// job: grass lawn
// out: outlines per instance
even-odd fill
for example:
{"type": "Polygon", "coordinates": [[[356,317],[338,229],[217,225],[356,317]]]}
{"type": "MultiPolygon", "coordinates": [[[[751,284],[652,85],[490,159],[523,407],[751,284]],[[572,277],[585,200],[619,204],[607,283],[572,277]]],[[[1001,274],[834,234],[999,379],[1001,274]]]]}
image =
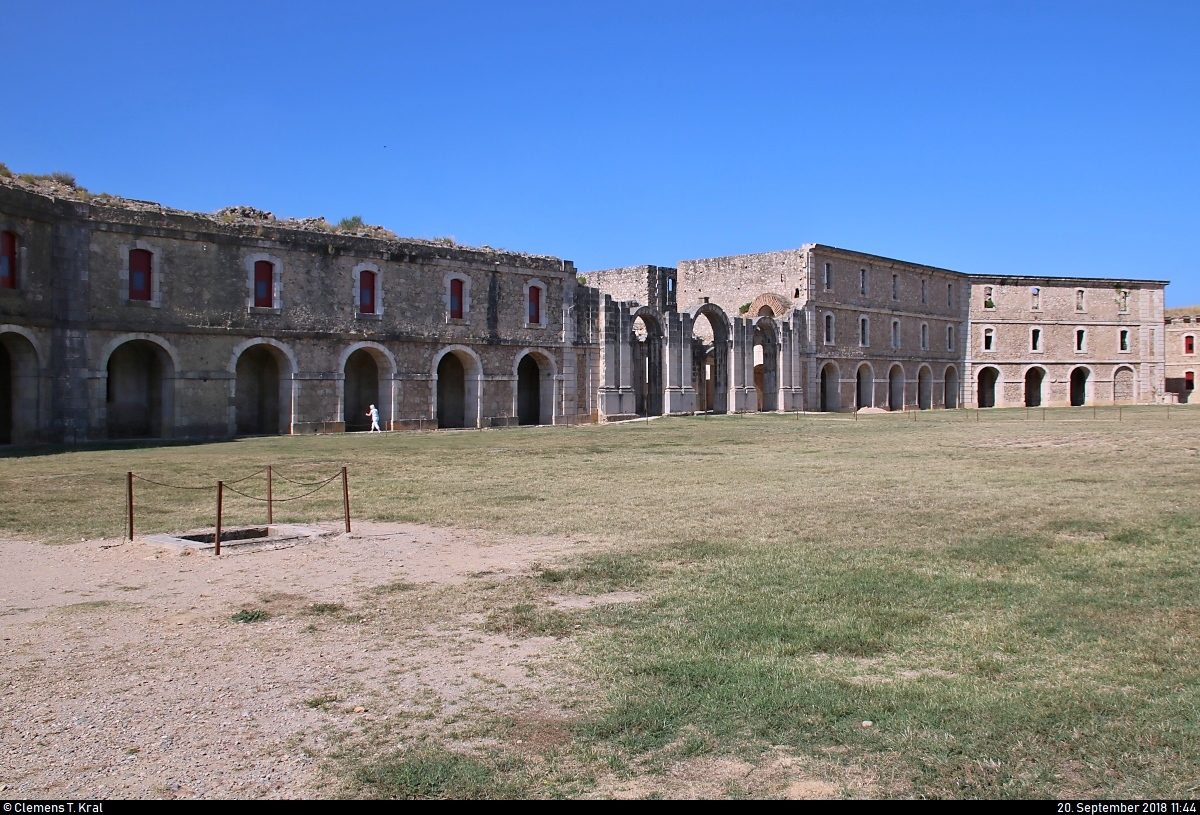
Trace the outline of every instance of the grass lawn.
{"type": "MultiPolygon", "coordinates": [[[[10,536],[58,543],[123,533],[125,470],[175,484],[209,484],[246,475],[269,463],[301,482],[350,466],[353,513],[357,517],[604,541],[612,547],[568,569],[544,572],[537,581],[558,591],[636,590],[647,598],[639,603],[583,609],[549,621],[527,605],[508,610],[529,631],[556,630],[579,640],[582,666],[602,689],[575,726],[572,747],[581,762],[645,773],[688,758],[736,754],[750,762],[779,745],[835,776],[849,768],[870,772],[877,794],[948,797],[1195,797],[1200,784],[1200,470],[1200,409],[1141,408],[1098,410],[1003,410],[867,416],[748,416],[673,418],[616,426],[260,439],[201,445],[19,452],[0,458],[0,527],[10,536]]],[[[454,794],[456,777],[472,795],[512,789],[500,764],[423,753],[405,765],[371,765],[359,773],[367,789],[382,794],[454,794]],[[429,792],[427,764],[452,781],[429,792]]],[[[212,526],[214,491],[184,492],[138,484],[139,533],[212,526]]],[[[324,493],[276,508],[276,521],[336,520],[342,499],[336,481],[324,493]]],[[[262,522],[262,506],[232,495],[226,524],[262,522]]],[[[266,488],[257,477],[237,486],[261,496],[266,488]]],[[[277,497],[304,491],[276,481],[277,497]]]]}

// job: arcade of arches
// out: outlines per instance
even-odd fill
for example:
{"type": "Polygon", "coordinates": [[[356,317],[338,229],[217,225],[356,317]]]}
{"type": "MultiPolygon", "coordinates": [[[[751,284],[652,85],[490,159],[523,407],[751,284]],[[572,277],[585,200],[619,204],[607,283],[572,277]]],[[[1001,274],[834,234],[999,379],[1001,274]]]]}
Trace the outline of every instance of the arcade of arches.
{"type": "Polygon", "coordinates": [[[170,358],[162,347],[148,340],[138,339],[126,342],[115,349],[109,357],[106,370],[106,418],[108,437],[113,439],[163,438],[169,436],[174,375],[170,358]]]}

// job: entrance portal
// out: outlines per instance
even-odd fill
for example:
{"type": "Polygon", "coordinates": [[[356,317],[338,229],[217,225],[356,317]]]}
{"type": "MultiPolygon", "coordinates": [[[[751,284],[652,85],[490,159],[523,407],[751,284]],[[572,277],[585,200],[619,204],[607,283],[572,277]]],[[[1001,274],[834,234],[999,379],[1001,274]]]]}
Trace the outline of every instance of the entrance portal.
{"type": "Polygon", "coordinates": [[[956,409],[958,404],[958,377],[957,370],[952,367],[948,367],[945,372],[944,387],[944,406],[948,409],[956,409]]]}
{"type": "Polygon", "coordinates": [[[375,359],[368,350],[360,348],[349,356],[345,364],[344,397],[344,419],[346,432],[370,431],[370,419],[368,413],[371,405],[375,405],[381,414],[379,391],[379,367],[375,359]]]}
{"type": "Polygon", "coordinates": [[[444,354],[439,364],[437,371],[437,422],[439,428],[465,428],[465,409],[466,395],[465,370],[462,362],[454,352],[444,354]]]}
{"type": "Polygon", "coordinates": [[[1089,371],[1085,368],[1080,367],[1074,369],[1071,374],[1070,385],[1070,397],[1072,406],[1084,406],[1086,403],[1087,389],[1087,383],[1089,375],[1089,371]]]}
{"type": "Polygon", "coordinates": [[[518,421],[520,425],[537,425],[541,423],[541,373],[538,364],[532,355],[527,354],[521,360],[518,366],[518,421]]]}
{"type": "Polygon", "coordinates": [[[236,366],[235,403],[236,429],[237,435],[271,435],[281,433],[281,391],[282,383],[279,363],[273,348],[265,344],[258,344],[248,348],[239,356],[236,366]]]}
{"type": "Polygon", "coordinates": [[[132,340],[121,345],[110,356],[107,367],[106,405],[107,409],[107,430],[109,439],[162,438],[170,423],[164,421],[171,363],[166,353],[159,345],[146,340],[132,340]]]}
{"type": "Polygon", "coordinates": [[[836,367],[830,362],[821,368],[819,393],[820,397],[820,411],[825,412],[836,411],[840,410],[839,385],[839,377],[836,367]]]}
{"type": "Polygon", "coordinates": [[[1030,369],[1026,372],[1025,379],[1025,403],[1026,407],[1040,407],[1042,403],[1042,390],[1044,379],[1045,370],[1035,367],[1030,369]]]}
{"type": "Polygon", "coordinates": [[[755,328],[753,337],[754,347],[754,384],[757,394],[757,410],[773,412],[778,410],[779,381],[778,348],[774,325],[768,317],[760,320],[755,328]]]}
{"type": "Polygon", "coordinates": [[[640,416],[658,416],[663,414],[663,354],[664,344],[663,333],[656,319],[646,314],[641,314],[634,318],[632,325],[632,335],[630,339],[631,355],[631,381],[635,398],[635,413],[640,416]]]}
{"type": "Polygon", "coordinates": [[[894,365],[889,372],[889,401],[888,406],[890,410],[894,411],[903,410],[904,406],[904,395],[905,383],[903,371],[899,365],[894,365]]]}
{"type": "Polygon", "coordinates": [[[873,375],[869,366],[864,364],[858,370],[856,380],[856,408],[861,409],[873,406],[873,375]]]}
{"type": "Polygon", "coordinates": [[[932,376],[929,367],[923,367],[919,370],[918,379],[918,408],[921,410],[928,410],[932,408],[932,376]]]}
{"type": "Polygon", "coordinates": [[[723,313],[715,306],[706,304],[700,308],[693,321],[692,340],[692,383],[697,396],[697,412],[728,413],[729,377],[729,329],[723,313]]]}
{"type": "Polygon", "coordinates": [[[996,398],[996,384],[1000,373],[996,368],[986,367],[979,372],[978,379],[978,393],[977,406],[981,408],[991,408],[995,406],[996,398]]]}

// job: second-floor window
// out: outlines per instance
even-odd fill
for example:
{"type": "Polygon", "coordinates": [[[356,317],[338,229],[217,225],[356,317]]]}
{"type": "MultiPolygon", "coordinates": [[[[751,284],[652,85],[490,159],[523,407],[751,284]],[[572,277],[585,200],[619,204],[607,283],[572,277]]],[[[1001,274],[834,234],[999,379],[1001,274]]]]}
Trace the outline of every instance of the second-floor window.
{"type": "Polygon", "coordinates": [[[994,329],[990,328],[985,328],[983,334],[983,351],[994,351],[994,329]]]}
{"type": "Polygon", "coordinates": [[[826,314],[824,322],[824,344],[832,344],[834,341],[834,316],[831,314],[826,314]]]}
{"type": "Polygon", "coordinates": [[[376,273],[368,270],[364,270],[359,273],[359,312],[365,314],[372,314],[376,313],[375,291],[376,283],[376,273]]]}
{"type": "Polygon", "coordinates": [[[450,317],[453,319],[462,319],[464,314],[464,282],[460,279],[452,279],[450,282],[450,317]]]}
{"type": "Polygon", "coordinates": [[[1040,310],[1040,287],[1033,287],[1031,290],[1031,310],[1035,311],[1040,310]]]}
{"type": "Polygon", "coordinates": [[[995,303],[993,297],[993,287],[988,286],[984,288],[984,308],[989,309],[995,308],[995,303]]]}
{"type": "Polygon", "coordinates": [[[1077,329],[1075,333],[1075,351],[1080,352],[1085,351],[1086,333],[1085,329],[1077,329]]]}
{"type": "Polygon", "coordinates": [[[1130,350],[1129,345],[1129,331],[1124,329],[1120,331],[1119,338],[1119,351],[1123,352],[1127,352],[1130,350]]]}
{"type": "Polygon", "coordinates": [[[1031,330],[1031,351],[1041,351],[1041,329],[1035,329],[1037,328],[1031,330]]]}
{"type": "Polygon", "coordinates": [[[532,324],[541,324],[542,289],[536,286],[530,286],[528,293],[528,322],[532,324]]]}
{"type": "Polygon", "coordinates": [[[860,317],[860,345],[865,347],[870,345],[869,324],[869,319],[866,317],[860,317]]]}
{"type": "Polygon", "coordinates": [[[927,281],[923,279],[921,281],[921,300],[922,304],[927,304],[927,281]]]}
{"type": "Polygon", "coordinates": [[[1186,335],[1184,338],[1184,354],[1195,354],[1195,339],[1193,335],[1186,335]]]}
{"type": "Polygon", "coordinates": [[[0,288],[7,289],[18,289],[17,278],[17,268],[18,248],[17,234],[6,231],[0,233],[0,288]]]}
{"type": "Polygon", "coordinates": [[[152,283],[152,253],[143,249],[130,249],[129,254],[129,300],[151,301],[152,283]]]}
{"type": "Polygon", "coordinates": [[[954,326],[947,326],[947,350],[953,351],[955,346],[955,330],[954,326]]]}
{"type": "Polygon", "coordinates": [[[274,272],[274,263],[264,260],[259,260],[254,263],[254,307],[259,308],[272,308],[274,304],[273,282],[274,272]]]}
{"type": "Polygon", "coordinates": [[[899,300],[899,293],[898,274],[892,274],[892,300],[899,300]]]}
{"type": "Polygon", "coordinates": [[[829,263],[824,263],[824,269],[823,286],[825,291],[831,291],[833,287],[833,282],[831,264],[829,263]]]}
{"type": "Polygon", "coordinates": [[[1085,310],[1085,291],[1082,289],[1076,289],[1076,297],[1075,310],[1081,312],[1085,310]]]}
{"type": "Polygon", "coordinates": [[[900,324],[898,320],[893,320],[891,326],[891,342],[892,348],[900,348],[901,339],[900,324]]]}
{"type": "Polygon", "coordinates": [[[867,295],[868,291],[868,274],[866,269],[860,269],[860,294],[867,295]]]}

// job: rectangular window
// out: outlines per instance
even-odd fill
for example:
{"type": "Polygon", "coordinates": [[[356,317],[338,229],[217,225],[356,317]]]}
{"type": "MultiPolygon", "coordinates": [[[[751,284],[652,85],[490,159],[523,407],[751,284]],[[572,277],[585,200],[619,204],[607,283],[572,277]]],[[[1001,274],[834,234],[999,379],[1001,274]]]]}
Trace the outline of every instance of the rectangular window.
{"type": "Polygon", "coordinates": [[[1040,310],[1040,287],[1033,287],[1031,290],[1031,310],[1035,311],[1040,310]]]}
{"type": "Polygon", "coordinates": [[[1085,347],[1085,342],[1086,332],[1082,329],[1076,329],[1076,352],[1083,351],[1085,347]]]}
{"type": "Polygon", "coordinates": [[[860,273],[860,294],[865,295],[867,294],[867,270],[861,268],[860,273]]]}
{"type": "Polygon", "coordinates": [[[1031,332],[1031,351],[1040,351],[1041,329],[1033,329],[1031,332]]]}
{"type": "Polygon", "coordinates": [[[459,279],[453,279],[450,283],[450,317],[453,319],[463,319],[463,302],[464,282],[459,279]]]}
{"type": "Polygon", "coordinates": [[[825,291],[832,291],[832,272],[830,263],[824,263],[824,274],[823,283],[825,291]]]}
{"type": "Polygon", "coordinates": [[[892,278],[892,299],[895,300],[899,299],[898,275],[893,273],[892,278]]]}
{"type": "Polygon", "coordinates": [[[1129,351],[1129,330],[1120,330],[1119,351],[1125,352],[1129,351]]]}
{"type": "Polygon", "coordinates": [[[1190,391],[1194,389],[1194,372],[1189,371],[1185,373],[1185,389],[1190,391]]]}
{"type": "Polygon", "coordinates": [[[923,279],[921,281],[921,300],[922,304],[927,304],[927,281],[923,279]]]}
{"type": "Polygon", "coordinates": [[[994,330],[990,328],[984,330],[984,350],[989,351],[993,350],[994,334],[994,330]]]}
{"type": "Polygon", "coordinates": [[[129,300],[147,301],[151,299],[151,284],[152,256],[150,252],[142,249],[131,249],[129,253],[129,300]]]}
{"type": "Polygon", "coordinates": [[[995,304],[993,298],[993,287],[988,286],[984,288],[984,308],[991,309],[995,307],[995,304]]]}
{"type": "Polygon", "coordinates": [[[900,326],[899,321],[893,321],[892,326],[892,348],[899,348],[901,339],[900,332],[900,326]]]}
{"type": "Polygon", "coordinates": [[[1085,293],[1083,289],[1078,289],[1076,292],[1076,303],[1075,310],[1081,312],[1085,310],[1085,303],[1084,299],[1085,293]]]}
{"type": "Polygon", "coordinates": [[[864,317],[860,319],[860,345],[864,346],[869,346],[870,343],[869,338],[869,319],[864,317]]]}
{"type": "Polygon", "coordinates": [[[1184,354],[1194,354],[1195,350],[1194,335],[1188,335],[1184,337],[1184,354]]]}
{"type": "Polygon", "coordinates": [[[1119,294],[1119,312],[1128,312],[1128,302],[1129,292],[1123,289],[1119,294]]]}
{"type": "Polygon", "coordinates": [[[15,233],[3,231],[0,235],[0,288],[11,289],[17,289],[17,237],[15,233]]]}
{"type": "Polygon", "coordinates": [[[953,283],[947,285],[947,307],[953,307],[953,283]]]}
{"type": "Polygon", "coordinates": [[[269,261],[255,261],[254,270],[254,306],[258,308],[274,308],[273,289],[274,264],[269,261]]]}
{"type": "Polygon", "coordinates": [[[834,340],[833,339],[834,320],[833,315],[826,314],[825,317],[824,343],[828,344],[832,344],[834,340]]]}
{"type": "Polygon", "coordinates": [[[532,286],[529,290],[528,312],[529,316],[529,323],[534,324],[540,324],[541,291],[540,287],[532,286]]]}
{"type": "Polygon", "coordinates": [[[921,350],[928,350],[928,325],[923,323],[921,326],[921,350]]]}
{"type": "Polygon", "coordinates": [[[954,333],[955,331],[954,326],[947,326],[947,350],[952,351],[954,350],[954,333]]]}
{"type": "Polygon", "coordinates": [[[375,272],[365,270],[360,272],[359,279],[359,284],[360,294],[359,301],[360,312],[364,314],[375,314],[375,272]]]}

